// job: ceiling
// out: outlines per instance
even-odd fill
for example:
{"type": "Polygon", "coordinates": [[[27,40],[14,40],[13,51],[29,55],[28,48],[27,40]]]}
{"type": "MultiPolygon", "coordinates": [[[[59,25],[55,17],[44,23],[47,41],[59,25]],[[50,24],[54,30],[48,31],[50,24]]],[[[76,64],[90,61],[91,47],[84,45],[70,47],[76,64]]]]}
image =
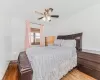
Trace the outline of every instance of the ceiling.
{"type": "Polygon", "coordinates": [[[100,3],[100,0],[0,0],[0,10],[1,10],[0,12],[9,16],[14,17],[20,17],[26,19],[33,20],[31,21],[36,21],[39,16],[40,15],[35,14],[34,11],[37,10],[42,12],[44,9],[45,8],[50,8],[48,7],[54,8],[54,12],[51,14],[58,14],[60,15],[60,19],[67,19],[71,17],[73,15],[89,7],[100,3]]]}

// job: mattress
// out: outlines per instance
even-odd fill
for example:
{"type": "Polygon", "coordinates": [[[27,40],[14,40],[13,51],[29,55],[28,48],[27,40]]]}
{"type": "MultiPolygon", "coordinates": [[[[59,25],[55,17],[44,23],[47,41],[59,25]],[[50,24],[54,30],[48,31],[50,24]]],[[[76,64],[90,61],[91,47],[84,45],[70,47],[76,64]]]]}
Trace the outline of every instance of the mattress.
{"type": "Polygon", "coordinates": [[[68,71],[69,71],[74,68],[77,64],[77,57],[76,50],[75,48],[67,47],[50,46],[46,47],[33,47],[29,49],[28,48],[26,52],[30,62],[31,62],[31,65],[33,69],[33,80],[60,80],[63,76],[64,75],[68,73],[68,71]]]}

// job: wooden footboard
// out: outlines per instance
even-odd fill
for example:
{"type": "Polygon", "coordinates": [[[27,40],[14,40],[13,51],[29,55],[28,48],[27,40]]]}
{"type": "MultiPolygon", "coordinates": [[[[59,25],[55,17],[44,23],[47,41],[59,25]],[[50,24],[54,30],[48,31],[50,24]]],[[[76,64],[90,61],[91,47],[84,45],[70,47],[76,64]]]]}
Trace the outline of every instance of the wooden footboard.
{"type": "Polygon", "coordinates": [[[19,56],[18,57],[18,64],[19,76],[19,80],[32,80],[33,72],[30,62],[25,51],[24,52],[20,52],[19,56]]]}

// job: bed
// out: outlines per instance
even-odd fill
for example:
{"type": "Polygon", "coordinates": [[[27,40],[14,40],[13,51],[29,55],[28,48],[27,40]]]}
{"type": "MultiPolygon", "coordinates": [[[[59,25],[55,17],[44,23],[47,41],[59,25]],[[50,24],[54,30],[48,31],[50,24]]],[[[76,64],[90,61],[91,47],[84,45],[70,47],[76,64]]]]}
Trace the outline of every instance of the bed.
{"type": "Polygon", "coordinates": [[[59,80],[71,70],[75,67],[77,66],[77,51],[81,51],[82,49],[82,33],[76,33],[78,34],[65,35],[61,35],[57,36],[57,39],[70,40],[74,40],[72,39],[76,40],[76,49],[75,47],[71,48],[73,47],[62,47],[56,46],[40,47],[34,47],[27,49],[27,51],[20,53],[18,59],[18,64],[19,62],[18,66],[20,74],[20,80],[59,80]]]}

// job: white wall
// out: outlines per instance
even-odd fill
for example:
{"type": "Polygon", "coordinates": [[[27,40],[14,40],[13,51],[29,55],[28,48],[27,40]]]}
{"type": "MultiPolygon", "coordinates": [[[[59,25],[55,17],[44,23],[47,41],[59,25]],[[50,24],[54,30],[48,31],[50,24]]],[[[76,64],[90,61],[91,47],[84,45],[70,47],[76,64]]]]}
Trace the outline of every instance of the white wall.
{"type": "Polygon", "coordinates": [[[17,59],[19,52],[23,51],[24,49],[25,32],[25,20],[19,18],[13,17],[9,17],[6,15],[0,15],[0,22],[1,20],[0,25],[0,80],[2,80],[2,76],[3,77],[6,70],[8,66],[10,60],[17,60],[17,59]]]}
{"type": "Polygon", "coordinates": [[[14,0],[4,1],[6,0],[0,0],[0,80],[2,80],[2,76],[3,77],[6,70],[8,66],[10,60],[15,59],[16,59],[18,54],[14,54],[15,52],[18,53],[18,52],[23,50],[24,46],[23,43],[24,45],[24,37],[23,39],[24,35],[24,31],[25,31],[23,27],[25,27],[25,19],[23,19],[13,14],[12,12],[14,9],[13,4],[14,0]],[[13,10],[10,9],[13,8],[13,10]]]}
{"type": "Polygon", "coordinates": [[[3,14],[1,14],[0,17],[0,80],[2,80],[2,78],[5,72],[8,65],[11,54],[11,42],[10,29],[10,18],[7,16],[3,14]]]}
{"type": "Polygon", "coordinates": [[[60,21],[62,22],[61,23],[57,25],[56,24],[56,29],[58,30],[54,31],[58,33],[56,34],[60,34],[62,33],[67,34],[72,33],[83,32],[83,49],[88,50],[96,51],[100,51],[100,34],[99,36],[100,32],[100,4],[93,6],[86,9],[74,15],[67,20],[60,21]]]}
{"type": "Polygon", "coordinates": [[[11,59],[13,60],[17,60],[19,52],[24,51],[25,40],[25,36],[26,26],[25,20],[22,19],[17,17],[18,18],[14,17],[11,19],[11,25],[12,35],[11,33],[12,39],[12,52],[11,59]]]}
{"type": "Polygon", "coordinates": [[[11,35],[10,31],[11,33],[10,26],[10,16],[7,16],[9,15],[5,12],[8,11],[8,7],[4,5],[6,4],[4,0],[1,1],[1,0],[0,1],[0,80],[2,80],[2,76],[3,77],[8,65],[11,54],[11,47],[12,49],[11,42],[11,38],[10,33],[11,35]]]}

